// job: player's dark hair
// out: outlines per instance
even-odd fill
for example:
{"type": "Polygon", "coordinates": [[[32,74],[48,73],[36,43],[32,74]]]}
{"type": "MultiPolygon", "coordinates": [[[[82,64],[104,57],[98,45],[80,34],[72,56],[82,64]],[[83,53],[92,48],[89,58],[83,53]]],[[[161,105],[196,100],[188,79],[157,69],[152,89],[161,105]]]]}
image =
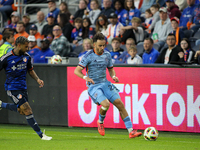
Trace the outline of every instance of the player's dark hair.
{"type": "Polygon", "coordinates": [[[15,43],[16,47],[18,44],[26,44],[24,43],[29,42],[27,38],[23,36],[19,36],[16,40],[15,43]]]}
{"type": "Polygon", "coordinates": [[[151,43],[152,45],[154,43],[153,39],[149,37],[144,39],[145,40],[149,40],[151,43]]]}
{"type": "Polygon", "coordinates": [[[105,36],[101,33],[98,33],[94,35],[93,39],[93,43],[96,43],[98,39],[99,40],[105,40],[105,36]]]}
{"type": "Polygon", "coordinates": [[[6,39],[8,39],[12,36],[14,36],[14,33],[10,31],[7,31],[3,32],[3,39],[5,43],[6,39]]]}

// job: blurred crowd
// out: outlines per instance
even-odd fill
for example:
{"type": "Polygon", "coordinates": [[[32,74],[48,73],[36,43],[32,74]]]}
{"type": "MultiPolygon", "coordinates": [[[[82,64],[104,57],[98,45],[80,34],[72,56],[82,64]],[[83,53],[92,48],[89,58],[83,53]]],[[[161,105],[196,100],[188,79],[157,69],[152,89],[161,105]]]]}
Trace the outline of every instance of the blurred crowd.
{"type": "Polygon", "coordinates": [[[79,61],[89,50],[93,49],[93,43],[92,38],[96,33],[100,32],[105,35],[106,45],[105,50],[110,52],[112,57],[113,63],[118,64],[151,64],[155,63],[170,64],[200,64],[200,0],[114,0],[80,0],[78,10],[73,14],[70,13],[67,2],[61,2],[58,8],[55,0],[47,0],[49,12],[46,17],[42,11],[37,12],[37,22],[30,22],[30,15],[25,13],[20,21],[21,16],[16,10],[13,5],[13,0],[2,0],[0,3],[0,12],[2,15],[5,26],[0,37],[1,42],[0,53],[0,57],[4,54],[12,50],[17,37],[24,36],[29,39],[29,54],[33,59],[33,63],[47,63],[47,58],[56,54],[62,57],[78,57],[79,61]]]}

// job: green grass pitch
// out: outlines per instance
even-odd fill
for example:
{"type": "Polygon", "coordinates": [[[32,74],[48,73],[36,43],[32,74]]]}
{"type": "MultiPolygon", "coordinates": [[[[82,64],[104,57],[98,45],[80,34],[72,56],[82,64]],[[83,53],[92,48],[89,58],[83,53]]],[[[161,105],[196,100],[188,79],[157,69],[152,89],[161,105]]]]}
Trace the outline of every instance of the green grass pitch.
{"type": "Polygon", "coordinates": [[[128,136],[127,130],[123,129],[106,129],[105,136],[102,136],[98,134],[97,128],[75,128],[48,126],[41,126],[41,130],[46,129],[46,135],[54,137],[51,141],[44,141],[40,140],[39,136],[33,131],[31,127],[23,125],[14,125],[0,124],[0,150],[200,150],[200,133],[188,133],[166,132],[159,132],[159,136],[157,141],[146,141],[142,136],[138,138],[133,139],[129,139],[128,136]]]}

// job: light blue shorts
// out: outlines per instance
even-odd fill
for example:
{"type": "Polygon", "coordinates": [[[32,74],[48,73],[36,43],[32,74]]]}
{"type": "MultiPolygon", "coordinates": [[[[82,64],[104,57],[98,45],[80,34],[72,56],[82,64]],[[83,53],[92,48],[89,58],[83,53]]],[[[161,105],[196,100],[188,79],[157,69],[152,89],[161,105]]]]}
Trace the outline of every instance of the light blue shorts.
{"type": "Polygon", "coordinates": [[[110,82],[108,81],[105,82],[92,85],[89,86],[88,93],[91,98],[93,101],[95,103],[99,105],[101,102],[107,99],[112,103],[117,99],[120,99],[119,92],[118,94],[119,90],[116,88],[117,87],[110,82]]]}

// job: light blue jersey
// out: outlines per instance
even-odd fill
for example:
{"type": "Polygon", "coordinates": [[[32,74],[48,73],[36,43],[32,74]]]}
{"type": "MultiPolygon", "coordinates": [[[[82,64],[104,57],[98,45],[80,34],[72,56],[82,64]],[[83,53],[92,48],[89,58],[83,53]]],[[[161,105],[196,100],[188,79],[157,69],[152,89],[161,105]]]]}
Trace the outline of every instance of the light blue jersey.
{"type": "Polygon", "coordinates": [[[88,93],[94,103],[99,104],[106,99],[107,99],[112,103],[117,99],[121,98],[120,97],[118,91],[118,90],[112,83],[107,80],[106,75],[106,68],[111,69],[113,68],[112,59],[110,53],[106,51],[101,55],[97,55],[94,51],[95,50],[91,50],[84,55],[81,61],[79,64],[82,68],[86,68],[87,72],[87,76],[92,79],[95,83],[94,85],[92,84],[87,84],[88,88],[88,93]]]}
{"type": "Polygon", "coordinates": [[[96,83],[94,84],[105,82],[107,81],[106,74],[106,68],[110,69],[113,68],[112,59],[110,53],[106,51],[101,55],[97,55],[94,51],[95,50],[91,50],[87,52],[79,63],[79,66],[83,67],[81,68],[86,68],[87,74],[88,77],[92,79],[96,83]]]}

